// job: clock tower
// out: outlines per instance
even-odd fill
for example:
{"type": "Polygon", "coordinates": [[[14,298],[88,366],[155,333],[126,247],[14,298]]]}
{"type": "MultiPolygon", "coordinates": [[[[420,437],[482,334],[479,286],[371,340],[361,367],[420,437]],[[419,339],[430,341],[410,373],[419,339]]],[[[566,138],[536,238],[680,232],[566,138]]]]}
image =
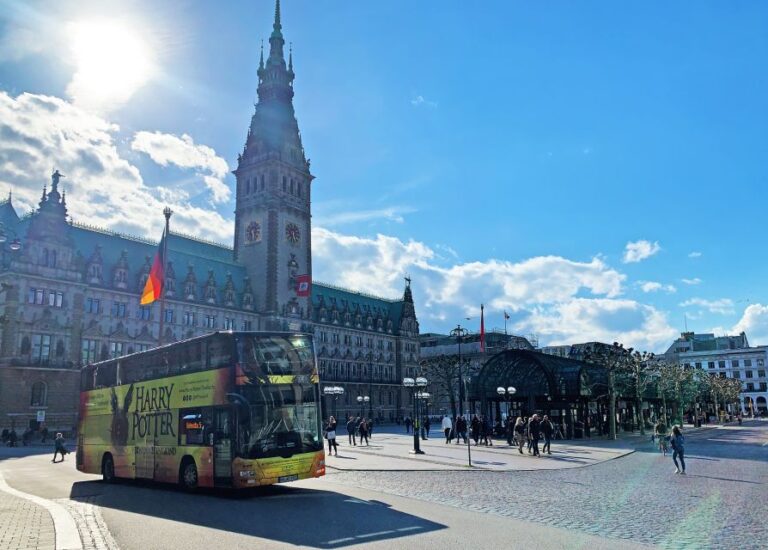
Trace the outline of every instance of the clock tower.
{"type": "Polygon", "coordinates": [[[286,65],[284,53],[285,41],[281,31],[280,4],[277,0],[272,33],[269,40],[269,55],[265,62],[263,46],[258,71],[258,99],[248,132],[246,142],[234,173],[236,177],[235,239],[234,246],[235,259],[246,266],[251,281],[257,308],[263,315],[263,330],[300,330],[310,316],[311,248],[311,185],[313,178],[302,144],[292,102],[294,74],[291,51],[286,65]]]}

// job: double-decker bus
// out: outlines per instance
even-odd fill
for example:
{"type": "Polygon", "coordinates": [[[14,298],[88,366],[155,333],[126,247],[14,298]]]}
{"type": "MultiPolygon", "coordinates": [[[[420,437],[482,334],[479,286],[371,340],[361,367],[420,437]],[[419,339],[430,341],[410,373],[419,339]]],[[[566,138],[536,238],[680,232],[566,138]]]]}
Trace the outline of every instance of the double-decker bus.
{"type": "Polygon", "coordinates": [[[76,463],[79,471],[103,475],[106,482],[120,478],[153,480],[180,484],[190,490],[200,487],[244,488],[322,476],[325,472],[317,367],[313,341],[311,335],[295,333],[216,332],[210,334],[87,366],[82,369],[76,463]]]}

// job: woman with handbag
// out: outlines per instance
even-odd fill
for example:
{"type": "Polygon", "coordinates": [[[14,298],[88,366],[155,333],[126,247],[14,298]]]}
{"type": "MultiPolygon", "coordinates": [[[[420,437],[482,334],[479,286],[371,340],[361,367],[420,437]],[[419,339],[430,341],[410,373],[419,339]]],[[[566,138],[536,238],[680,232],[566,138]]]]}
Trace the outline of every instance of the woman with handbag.
{"type": "Polygon", "coordinates": [[[334,417],[330,416],[325,428],[325,436],[328,441],[328,454],[331,455],[333,450],[335,451],[335,455],[338,456],[338,450],[336,442],[336,431],[337,423],[334,417]]]}

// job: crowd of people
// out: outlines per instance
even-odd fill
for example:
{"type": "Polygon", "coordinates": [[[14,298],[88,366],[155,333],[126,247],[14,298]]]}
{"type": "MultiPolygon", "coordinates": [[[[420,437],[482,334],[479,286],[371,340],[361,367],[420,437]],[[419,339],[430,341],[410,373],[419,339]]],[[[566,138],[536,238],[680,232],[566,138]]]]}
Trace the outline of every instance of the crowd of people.
{"type": "MultiPolygon", "coordinates": [[[[361,446],[364,441],[366,446],[369,446],[369,439],[372,437],[374,424],[373,419],[368,419],[361,416],[354,417],[350,415],[347,422],[346,427],[350,446],[357,446],[358,440],[361,446]]],[[[337,422],[334,416],[330,416],[324,428],[324,436],[328,442],[328,453],[338,456],[338,446],[336,441],[337,435],[337,422]]]]}

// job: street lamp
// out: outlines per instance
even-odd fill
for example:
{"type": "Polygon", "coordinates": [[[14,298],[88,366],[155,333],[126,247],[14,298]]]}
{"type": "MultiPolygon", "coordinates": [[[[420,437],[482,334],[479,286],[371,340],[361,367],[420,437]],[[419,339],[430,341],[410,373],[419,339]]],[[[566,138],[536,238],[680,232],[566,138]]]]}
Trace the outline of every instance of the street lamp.
{"type": "Polygon", "coordinates": [[[416,396],[416,392],[422,392],[423,388],[427,386],[428,382],[426,378],[422,377],[413,378],[407,377],[403,379],[403,386],[411,392],[413,405],[414,425],[414,446],[411,452],[413,454],[425,454],[420,448],[419,435],[419,431],[421,428],[421,423],[419,414],[418,401],[419,401],[416,396]]]}
{"type": "Polygon", "coordinates": [[[507,419],[510,414],[510,403],[511,397],[517,392],[516,387],[510,386],[506,388],[502,387],[497,387],[497,394],[502,397],[504,397],[507,403],[507,419]]]}
{"type": "Polygon", "coordinates": [[[368,396],[357,396],[357,401],[360,406],[360,416],[363,417],[364,411],[364,404],[366,404],[370,402],[370,397],[368,396]]]}
{"type": "Polygon", "coordinates": [[[339,386],[327,386],[323,388],[324,396],[333,397],[333,416],[336,417],[336,402],[339,397],[344,394],[344,388],[339,386]]]}
{"type": "Polygon", "coordinates": [[[462,339],[468,335],[468,330],[464,328],[459,324],[455,329],[451,330],[450,335],[456,338],[458,345],[458,371],[459,393],[459,416],[463,416],[464,390],[462,380],[462,370],[461,347],[462,339]]]}
{"type": "MultiPolygon", "coordinates": [[[[429,400],[431,396],[428,392],[418,391],[416,394],[416,398],[419,399],[421,404],[423,404],[422,410],[424,411],[424,417],[427,418],[429,417],[429,400]]],[[[422,427],[422,433],[421,437],[425,440],[427,439],[426,435],[426,427],[424,424],[422,427]]]]}

